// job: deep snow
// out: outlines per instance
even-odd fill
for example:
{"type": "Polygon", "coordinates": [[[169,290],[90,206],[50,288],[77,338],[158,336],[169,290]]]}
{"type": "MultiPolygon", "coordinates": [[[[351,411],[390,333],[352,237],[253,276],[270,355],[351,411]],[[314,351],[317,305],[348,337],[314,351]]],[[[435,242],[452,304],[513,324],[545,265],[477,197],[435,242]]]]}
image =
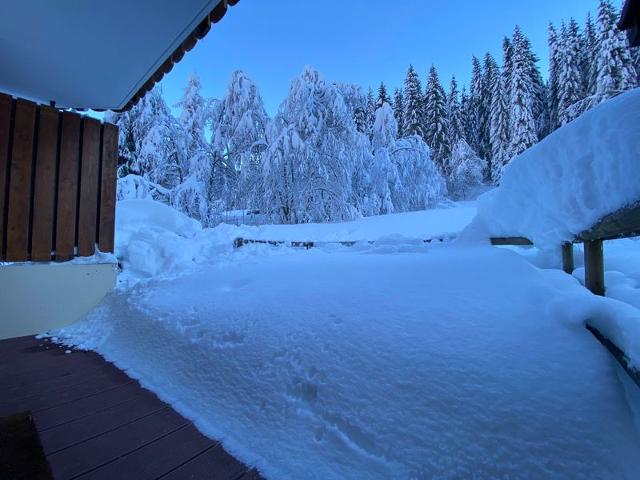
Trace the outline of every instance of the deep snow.
{"type": "MultiPolygon", "coordinates": [[[[539,269],[523,255],[468,240],[438,246],[406,241],[407,236],[428,234],[427,230],[403,232],[404,240],[308,250],[256,245],[233,250],[230,243],[245,227],[222,226],[205,230],[168,207],[144,200],[119,203],[117,254],[124,267],[121,284],[84,320],[55,334],[70,343],[98,351],[163,398],[244,461],[258,466],[268,478],[636,478],[640,446],[640,407],[636,392],[604,348],[583,327],[588,318],[640,360],[640,311],[619,301],[592,296],[576,279],[558,270],[539,269]]],[[[316,233],[339,236],[361,229],[341,224],[319,228],[316,233]]],[[[265,227],[298,240],[308,227],[265,227]]],[[[440,212],[421,212],[423,222],[436,232],[440,212]]],[[[394,223],[389,217],[362,223],[394,223]]]]}
{"type": "Polygon", "coordinates": [[[541,247],[557,248],[563,241],[569,241],[607,214],[640,200],[640,182],[633,180],[640,178],[640,87],[604,102],[553,133],[515,158],[505,167],[499,187],[483,195],[479,200],[478,216],[491,236],[525,236],[541,247]]]}

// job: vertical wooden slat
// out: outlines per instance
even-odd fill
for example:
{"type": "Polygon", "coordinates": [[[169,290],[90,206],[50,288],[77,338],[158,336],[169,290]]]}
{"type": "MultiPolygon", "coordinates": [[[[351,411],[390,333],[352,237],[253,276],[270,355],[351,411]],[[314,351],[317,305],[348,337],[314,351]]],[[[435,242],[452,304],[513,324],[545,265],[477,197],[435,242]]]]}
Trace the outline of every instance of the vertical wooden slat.
{"type": "Polygon", "coordinates": [[[55,255],[56,259],[61,261],[73,258],[76,229],[77,195],[78,189],[79,153],[81,118],[78,114],[65,111],[62,116],[62,130],[60,150],[57,211],[56,220],[56,236],[55,255]]]}
{"type": "Polygon", "coordinates": [[[31,184],[36,111],[36,105],[31,102],[19,99],[16,103],[15,121],[11,157],[7,231],[7,261],[28,261],[29,226],[31,203],[31,184]]]}
{"type": "Polygon", "coordinates": [[[47,106],[40,106],[35,173],[34,194],[31,257],[32,261],[51,261],[51,255],[53,238],[55,197],[56,161],[58,134],[58,112],[55,108],[47,106]]]}
{"type": "Polygon", "coordinates": [[[5,233],[5,226],[4,222],[5,216],[5,201],[7,176],[8,168],[9,138],[11,118],[12,102],[12,98],[4,94],[0,94],[0,260],[4,260],[4,255],[5,247],[4,243],[5,233]]]}
{"type": "Polygon", "coordinates": [[[98,230],[99,242],[99,247],[102,252],[114,252],[115,211],[116,193],[116,174],[118,147],[118,128],[114,125],[106,123],[103,126],[102,157],[101,178],[100,208],[99,231],[98,230]]]}
{"type": "Polygon", "coordinates": [[[78,223],[78,256],[92,256],[95,250],[98,206],[100,155],[100,132],[101,126],[98,121],[90,118],[84,118],[82,141],[80,197],[78,223]]]}
{"type": "Polygon", "coordinates": [[[562,267],[565,273],[572,274],[574,268],[573,247],[573,243],[567,242],[562,244],[562,249],[561,247],[562,255],[562,267]]]}
{"type": "Polygon", "coordinates": [[[584,253],[585,275],[585,285],[593,294],[604,296],[605,292],[604,275],[604,265],[603,244],[602,240],[584,241],[584,253]]]}

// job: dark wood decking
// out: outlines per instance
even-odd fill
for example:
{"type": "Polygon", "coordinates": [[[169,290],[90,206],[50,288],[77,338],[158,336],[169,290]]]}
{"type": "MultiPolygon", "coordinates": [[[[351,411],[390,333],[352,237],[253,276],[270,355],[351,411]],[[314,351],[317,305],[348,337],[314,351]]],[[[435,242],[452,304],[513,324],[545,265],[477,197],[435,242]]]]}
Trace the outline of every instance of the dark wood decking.
{"type": "Polygon", "coordinates": [[[165,479],[169,480],[196,479],[252,480],[262,478],[255,470],[248,468],[228,454],[219,443],[204,436],[188,421],[152,393],[144,389],[134,380],[93,352],[74,351],[65,354],[65,349],[44,340],[36,340],[30,336],[0,341],[0,417],[27,410],[31,410],[47,458],[56,479],[165,479]]]}

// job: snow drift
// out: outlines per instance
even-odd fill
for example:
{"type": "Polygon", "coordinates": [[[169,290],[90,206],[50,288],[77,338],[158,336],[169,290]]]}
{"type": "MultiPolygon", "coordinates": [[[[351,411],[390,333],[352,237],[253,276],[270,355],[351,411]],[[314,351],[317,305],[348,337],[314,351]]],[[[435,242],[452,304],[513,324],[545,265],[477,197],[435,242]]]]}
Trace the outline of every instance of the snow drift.
{"type": "Polygon", "coordinates": [[[570,240],[607,214],[640,200],[640,89],[635,89],[609,100],[556,131],[514,159],[505,169],[500,186],[479,199],[478,216],[491,236],[526,236],[540,247],[557,247],[561,242],[570,240]]]}

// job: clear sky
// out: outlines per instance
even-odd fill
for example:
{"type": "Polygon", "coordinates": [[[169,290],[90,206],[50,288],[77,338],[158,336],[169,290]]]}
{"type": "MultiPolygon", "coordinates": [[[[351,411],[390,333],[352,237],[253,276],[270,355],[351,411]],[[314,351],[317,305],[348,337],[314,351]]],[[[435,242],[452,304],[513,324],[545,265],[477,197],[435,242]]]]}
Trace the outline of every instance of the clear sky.
{"type": "Polygon", "coordinates": [[[502,36],[512,33],[515,24],[519,24],[532,43],[533,49],[541,59],[539,66],[545,76],[547,67],[547,24],[574,16],[582,25],[588,11],[597,14],[597,0],[261,0],[241,0],[183,59],[161,83],[167,101],[171,107],[178,101],[190,72],[194,71],[201,77],[204,96],[219,98],[223,95],[233,69],[243,69],[257,83],[269,113],[273,115],[287,93],[291,80],[300,74],[305,65],[313,65],[328,79],[376,87],[382,79],[391,91],[401,85],[409,63],[413,63],[423,80],[431,63],[436,65],[446,87],[452,74],[456,74],[460,84],[469,82],[472,55],[482,56],[487,51],[492,52],[500,63],[502,36]]]}

